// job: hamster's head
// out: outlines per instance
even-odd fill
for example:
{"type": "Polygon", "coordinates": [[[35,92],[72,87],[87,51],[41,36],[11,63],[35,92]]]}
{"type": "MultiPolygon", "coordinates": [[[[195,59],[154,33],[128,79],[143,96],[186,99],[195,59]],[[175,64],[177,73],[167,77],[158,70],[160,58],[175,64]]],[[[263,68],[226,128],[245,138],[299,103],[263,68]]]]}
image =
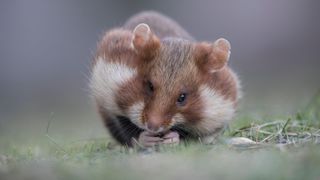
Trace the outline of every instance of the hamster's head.
{"type": "Polygon", "coordinates": [[[176,38],[167,38],[160,41],[147,24],[139,24],[133,32],[132,46],[137,55],[138,59],[140,65],[138,69],[141,80],[143,92],[143,98],[139,104],[139,108],[135,107],[134,110],[139,109],[140,118],[133,121],[140,127],[154,133],[160,133],[166,131],[175,126],[180,126],[197,133],[209,134],[223,126],[228,121],[232,118],[237,97],[235,77],[227,65],[230,53],[230,43],[225,39],[221,38],[212,43],[204,42],[198,43],[176,38]]]}

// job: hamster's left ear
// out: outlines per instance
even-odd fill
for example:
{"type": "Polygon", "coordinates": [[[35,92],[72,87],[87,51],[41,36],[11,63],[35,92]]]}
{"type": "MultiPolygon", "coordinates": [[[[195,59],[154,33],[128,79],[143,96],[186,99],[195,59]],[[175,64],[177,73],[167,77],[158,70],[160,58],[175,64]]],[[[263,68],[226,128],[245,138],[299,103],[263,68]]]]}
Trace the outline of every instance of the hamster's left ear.
{"type": "Polygon", "coordinates": [[[133,31],[132,44],[133,47],[140,57],[150,58],[150,56],[154,55],[155,51],[160,47],[160,41],[156,35],[154,34],[153,33],[148,25],[144,23],[140,23],[142,24],[137,25],[133,31]]]}
{"type": "Polygon", "coordinates": [[[231,45],[230,45],[229,41],[223,38],[221,38],[217,40],[212,44],[204,42],[196,44],[195,47],[195,57],[196,63],[199,67],[199,68],[208,72],[214,72],[218,71],[224,67],[225,66],[226,66],[230,56],[231,45]]]}

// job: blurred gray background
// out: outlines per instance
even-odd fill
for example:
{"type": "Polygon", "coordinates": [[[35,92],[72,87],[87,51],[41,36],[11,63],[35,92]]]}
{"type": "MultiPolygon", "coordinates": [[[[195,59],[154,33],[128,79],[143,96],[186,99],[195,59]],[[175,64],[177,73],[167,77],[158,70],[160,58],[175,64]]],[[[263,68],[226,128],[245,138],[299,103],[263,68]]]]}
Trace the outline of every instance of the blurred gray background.
{"type": "Polygon", "coordinates": [[[320,87],[319,55],[320,29],[320,20],[319,1],[270,0],[266,1],[247,0],[243,1],[234,0],[226,1],[186,1],[154,0],[126,1],[122,0],[112,1],[102,0],[88,1],[76,0],[72,1],[54,0],[1,0],[0,5],[0,137],[10,136],[12,140],[31,141],[40,136],[44,135],[46,125],[52,114],[54,119],[51,124],[50,131],[57,138],[65,139],[66,134],[75,139],[97,137],[106,135],[89,97],[87,82],[88,83],[90,61],[94,53],[97,43],[103,32],[113,27],[122,25],[131,15],[144,10],[156,10],[165,14],[174,19],[198,40],[213,41],[220,37],[225,37],[231,42],[232,50],[230,65],[237,73],[242,81],[244,95],[239,114],[278,115],[287,115],[298,111],[305,106],[320,87]]]}

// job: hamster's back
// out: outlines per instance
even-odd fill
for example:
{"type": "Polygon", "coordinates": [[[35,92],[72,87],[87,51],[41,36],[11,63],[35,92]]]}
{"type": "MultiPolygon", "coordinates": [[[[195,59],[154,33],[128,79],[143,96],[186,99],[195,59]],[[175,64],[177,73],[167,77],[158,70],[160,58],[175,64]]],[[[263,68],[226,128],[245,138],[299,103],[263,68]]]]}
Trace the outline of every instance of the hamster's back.
{"type": "Polygon", "coordinates": [[[175,37],[184,39],[189,40],[193,40],[193,39],[189,34],[189,33],[182,28],[178,23],[166,16],[161,14],[154,11],[145,11],[133,16],[124,24],[123,29],[127,29],[132,31],[137,25],[141,23],[145,23],[149,25],[155,35],[156,35],[161,39],[163,39],[167,37],[175,37]]]}

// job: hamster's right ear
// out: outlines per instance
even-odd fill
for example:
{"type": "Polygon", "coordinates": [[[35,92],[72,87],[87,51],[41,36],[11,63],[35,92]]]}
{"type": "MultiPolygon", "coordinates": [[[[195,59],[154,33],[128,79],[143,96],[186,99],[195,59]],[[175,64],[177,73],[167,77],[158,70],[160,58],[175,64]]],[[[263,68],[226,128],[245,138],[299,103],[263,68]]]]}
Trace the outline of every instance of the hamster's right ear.
{"type": "Polygon", "coordinates": [[[195,53],[196,63],[200,69],[210,73],[218,71],[227,65],[228,59],[229,61],[231,47],[229,41],[223,38],[221,38],[212,43],[208,43],[204,42],[196,44],[195,49],[195,53]]]}
{"type": "Polygon", "coordinates": [[[146,58],[152,58],[149,56],[153,56],[158,48],[160,47],[160,41],[158,37],[152,33],[151,29],[150,28],[147,24],[143,23],[137,25],[133,31],[132,45],[135,50],[138,54],[139,55],[146,58]]]}

